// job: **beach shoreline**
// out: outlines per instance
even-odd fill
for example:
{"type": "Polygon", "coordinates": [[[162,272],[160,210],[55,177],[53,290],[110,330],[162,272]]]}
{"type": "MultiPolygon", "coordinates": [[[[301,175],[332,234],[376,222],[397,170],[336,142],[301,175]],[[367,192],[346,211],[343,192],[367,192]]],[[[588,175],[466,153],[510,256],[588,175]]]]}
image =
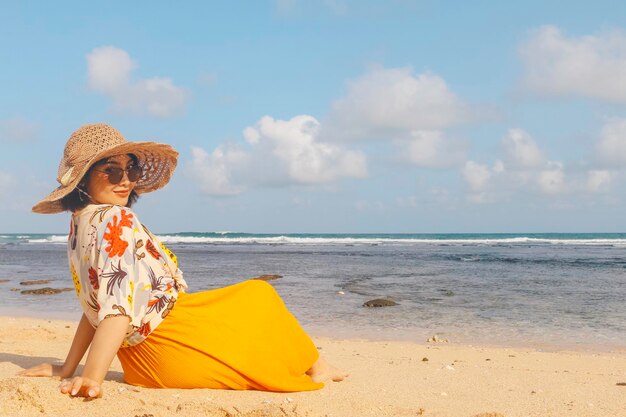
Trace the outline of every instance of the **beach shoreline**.
{"type": "MultiPolygon", "coordinates": [[[[462,346],[476,348],[501,349],[521,349],[534,350],[542,352],[569,353],[587,353],[626,354],[626,343],[620,345],[612,341],[608,342],[600,339],[577,340],[576,344],[570,341],[537,339],[538,340],[528,340],[504,338],[496,334],[492,338],[485,337],[485,332],[479,333],[472,339],[459,340],[452,334],[441,329],[406,328],[401,330],[393,329],[382,329],[378,327],[372,327],[367,330],[345,326],[341,327],[325,325],[313,325],[309,323],[302,326],[312,338],[362,342],[394,342],[416,344],[427,344],[430,337],[436,336],[447,341],[450,346],[462,346]]],[[[56,312],[29,310],[25,307],[20,308],[12,307],[4,309],[0,306],[0,321],[4,318],[49,321],[58,321],[67,322],[71,325],[78,323],[82,314],[80,310],[56,312]]]]}
{"type": "Polygon", "coordinates": [[[243,392],[212,390],[145,389],[124,384],[120,365],[116,358],[103,386],[104,397],[93,402],[58,394],[58,382],[48,378],[26,378],[14,376],[20,370],[44,361],[63,361],[77,324],[73,321],[2,316],[0,323],[0,416],[154,416],[334,416],[406,416],[467,417],[488,413],[499,413],[505,417],[548,416],[626,416],[626,386],[618,385],[626,382],[626,356],[623,350],[614,352],[546,351],[529,348],[473,346],[450,343],[418,343],[398,341],[343,339],[313,336],[320,352],[329,360],[351,374],[345,382],[329,383],[320,391],[296,393],[243,392]]]}

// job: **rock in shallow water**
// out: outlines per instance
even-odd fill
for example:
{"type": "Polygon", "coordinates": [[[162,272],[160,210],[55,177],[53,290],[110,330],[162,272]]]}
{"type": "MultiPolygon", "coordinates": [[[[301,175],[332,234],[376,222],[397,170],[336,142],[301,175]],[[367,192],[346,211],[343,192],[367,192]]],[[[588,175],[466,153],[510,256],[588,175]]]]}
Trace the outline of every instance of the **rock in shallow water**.
{"type": "Polygon", "coordinates": [[[276,280],[277,279],[282,278],[282,276],[281,275],[271,274],[265,274],[267,275],[262,275],[251,279],[266,281],[276,280]]]}
{"type": "Polygon", "coordinates": [[[29,285],[38,285],[47,284],[51,281],[49,280],[28,280],[20,282],[20,285],[28,286],[29,285]]]}
{"type": "Polygon", "coordinates": [[[448,343],[448,339],[442,339],[440,338],[436,335],[435,335],[427,339],[428,344],[429,343],[448,343]]]}
{"type": "Polygon", "coordinates": [[[381,307],[394,306],[399,304],[390,299],[374,299],[368,301],[363,304],[363,306],[368,307],[381,307]]]}
{"type": "Polygon", "coordinates": [[[57,288],[46,287],[42,288],[29,290],[23,290],[22,289],[21,294],[26,295],[50,295],[73,290],[73,288],[57,288]]]}

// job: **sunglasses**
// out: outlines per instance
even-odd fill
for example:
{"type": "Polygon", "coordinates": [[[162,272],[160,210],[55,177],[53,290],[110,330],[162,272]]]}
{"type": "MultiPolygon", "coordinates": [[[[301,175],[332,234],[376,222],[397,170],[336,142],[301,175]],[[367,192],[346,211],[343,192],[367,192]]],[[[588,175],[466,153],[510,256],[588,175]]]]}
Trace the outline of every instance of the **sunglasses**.
{"type": "Polygon", "coordinates": [[[115,167],[109,167],[103,170],[92,169],[95,171],[100,172],[106,174],[110,183],[114,185],[120,183],[123,178],[125,172],[127,177],[130,182],[136,182],[142,177],[143,173],[143,169],[139,166],[133,166],[126,169],[115,167]]]}

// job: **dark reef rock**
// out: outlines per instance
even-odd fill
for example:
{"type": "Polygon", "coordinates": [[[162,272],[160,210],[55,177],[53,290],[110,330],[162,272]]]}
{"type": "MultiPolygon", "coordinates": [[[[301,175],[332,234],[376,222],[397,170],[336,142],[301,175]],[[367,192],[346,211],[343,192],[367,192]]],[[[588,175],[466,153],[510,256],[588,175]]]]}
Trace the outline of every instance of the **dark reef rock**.
{"type": "Polygon", "coordinates": [[[375,299],[367,301],[362,305],[365,307],[382,307],[395,306],[399,304],[390,299],[375,299]]]}
{"type": "Polygon", "coordinates": [[[283,277],[280,275],[272,274],[268,274],[270,275],[262,275],[251,279],[257,280],[268,281],[275,280],[283,277]]]}
{"type": "Polygon", "coordinates": [[[51,281],[49,280],[28,280],[20,282],[20,285],[28,286],[29,285],[38,285],[47,284],[51,281]]]}
{"type": "Polygon", "coordinates": [[[26,295],[48,295],[55,294],[63,292],[75,290],[72,288],[59,288],[43,287],[45,288],[41,288],[29,290],[23,290],[22,289],[21,294],[26,295]]]}

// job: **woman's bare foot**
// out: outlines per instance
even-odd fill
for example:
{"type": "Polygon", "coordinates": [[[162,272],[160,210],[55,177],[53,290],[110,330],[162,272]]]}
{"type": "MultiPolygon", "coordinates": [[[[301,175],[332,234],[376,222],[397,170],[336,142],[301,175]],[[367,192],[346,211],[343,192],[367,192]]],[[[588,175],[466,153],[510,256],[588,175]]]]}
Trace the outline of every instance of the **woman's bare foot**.
{"type": "Polygon", "coordinates": [[[330,364],[324,359],[320,357],[306,373],[306,374],[310,376],[313,381],[317,383],[326,381],[331,380],[335,382],[340,382],[350,375],[344,372],[330,364]]]}

